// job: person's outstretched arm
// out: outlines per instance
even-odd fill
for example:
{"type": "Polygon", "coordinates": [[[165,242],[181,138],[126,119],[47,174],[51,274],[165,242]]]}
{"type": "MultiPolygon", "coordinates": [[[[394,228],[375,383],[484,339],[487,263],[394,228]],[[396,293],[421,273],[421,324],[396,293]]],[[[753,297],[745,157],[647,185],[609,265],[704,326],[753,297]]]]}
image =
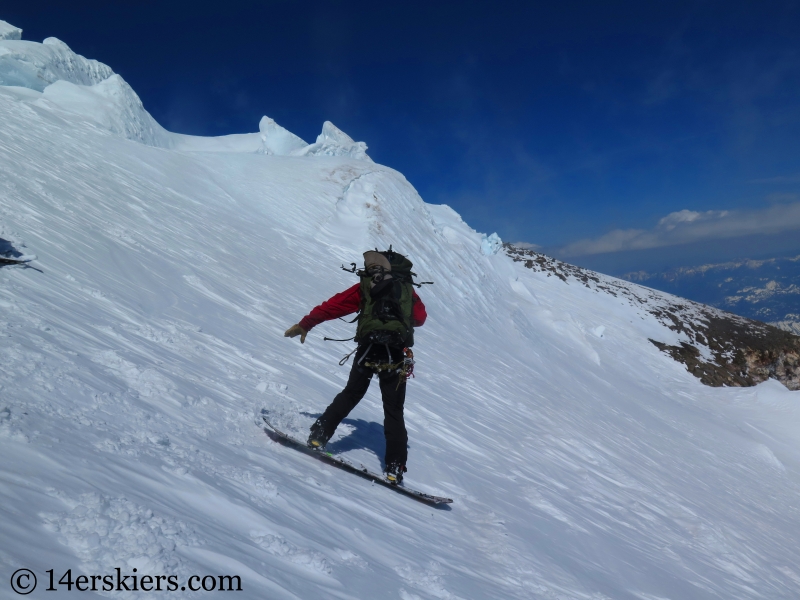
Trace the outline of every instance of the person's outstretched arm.
{"type": "Polygon", "coordinates": [[[359,311],[361,301],[360,282],[350,288],[332,297],[316,307],[297,324],[289,328],[285,333],[285,337],[295,337],[299,335],[303,344],[307,333],[314,327],[322,322],[345,316],[359,311]]]}

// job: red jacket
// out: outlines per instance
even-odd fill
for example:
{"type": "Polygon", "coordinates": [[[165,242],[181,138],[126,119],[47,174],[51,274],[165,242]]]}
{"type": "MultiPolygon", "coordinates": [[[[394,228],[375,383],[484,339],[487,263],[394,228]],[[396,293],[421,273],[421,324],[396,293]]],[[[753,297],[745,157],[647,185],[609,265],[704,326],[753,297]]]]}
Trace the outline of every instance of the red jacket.
{"type": "MultiPolygon", "coordinates": [[[[361,289],[361,284],[357,283],[350,288],[332,297],[315,308],[299,322],[300,327],[308,331],[320,323],[348,315],[357,312],[360,308],[362,298],[361,289]]],[[[423,325],[427,317],[426,309],[416,292],[412,290],[413,295],[412,306],[412,326],[417,327],[423,325]]]]}

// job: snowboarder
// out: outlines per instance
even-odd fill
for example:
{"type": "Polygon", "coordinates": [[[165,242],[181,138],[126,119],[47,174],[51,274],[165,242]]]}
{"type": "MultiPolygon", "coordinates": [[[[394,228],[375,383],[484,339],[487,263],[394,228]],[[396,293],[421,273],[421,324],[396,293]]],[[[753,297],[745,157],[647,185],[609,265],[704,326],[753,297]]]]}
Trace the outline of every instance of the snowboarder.
{"type": "Polygon", "coordinates": [[[387,252],[369,251],[364,253],[364,271],[357,271],[362,280],[345,291],[335,295],[315,308],[297,324],[289,328],[284,335],[292,338],[299,335],[302,344],[311,329],[320,323],[358,312],[355,356],[347,384],[311,427],[307,445],[313,448],[323,448],[333,435],[338,425],[355,407],[366,393],[373,375],[377,373],[382,397],[384,412],[384,430],[386,442],[385,469],[387,479],[393,483],[400,483],[406,470],[407,452],[407,435],[403,413],[406,390],[406,379],[413,355],[409,349],[413,344],[413,328],[423,325],[427,316],[424,305],[414,290],[411,270],[412,264],[406,257],[392,251],[391,247],[387,252]]]}

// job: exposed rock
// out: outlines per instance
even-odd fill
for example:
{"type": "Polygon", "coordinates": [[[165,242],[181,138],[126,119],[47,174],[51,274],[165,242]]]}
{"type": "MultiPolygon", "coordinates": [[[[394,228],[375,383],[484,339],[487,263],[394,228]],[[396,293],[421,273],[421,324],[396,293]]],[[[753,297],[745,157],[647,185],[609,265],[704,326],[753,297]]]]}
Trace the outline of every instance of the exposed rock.
{"type": "Polygon", "coordinates": [[[800,338],[770,325],[741,318],[726,318],[705,312],[709,325],[693,330],[694,336],[700,341],[705,340],[713,355],[713,361],[704,360],[696,346],[684,342],[679,346],[669,345],[650,339],[657,347],[685,365],[687,369],[704,383],[711,386],[752,386],[773,377],[792,390],[800,389],[800,338]]]}

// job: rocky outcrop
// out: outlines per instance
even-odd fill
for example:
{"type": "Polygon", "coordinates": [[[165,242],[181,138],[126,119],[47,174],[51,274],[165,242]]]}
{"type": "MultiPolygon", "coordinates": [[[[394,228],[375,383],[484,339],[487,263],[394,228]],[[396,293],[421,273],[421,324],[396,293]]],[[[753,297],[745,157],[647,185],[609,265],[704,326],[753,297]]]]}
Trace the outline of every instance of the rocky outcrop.
{"type": "Polygon", "coordinates": [[[708,325],[691,330],[698,342],[705,341],[714,359],[705,361],[698,346],[690,343],[682,342],[680,346],[669,345],[651,339],[652,343],[678,361],[686,365],[688,370],[706,384],[712,386],[752,386],[771,378],[781,381],[790,390],[800,390],[800,338],[770,325],[738,317],[727,318],[705,312],[708,325]]]}
{"type": "Polygon", "coordinates": [[[800,337],[776,327],[629,282],[604,275],[566,263],[540,253],[504,243],[504,250],[509,257],[533,270],[557,277],[566,283],[577,282],[598,292],[624,297],[684,339],[677,345],[650,338],[655,346],[683,365],[703,383],[710,386],[752,386],[771,378],[778,380],[791,390],[800,390],[800,337]]]}

